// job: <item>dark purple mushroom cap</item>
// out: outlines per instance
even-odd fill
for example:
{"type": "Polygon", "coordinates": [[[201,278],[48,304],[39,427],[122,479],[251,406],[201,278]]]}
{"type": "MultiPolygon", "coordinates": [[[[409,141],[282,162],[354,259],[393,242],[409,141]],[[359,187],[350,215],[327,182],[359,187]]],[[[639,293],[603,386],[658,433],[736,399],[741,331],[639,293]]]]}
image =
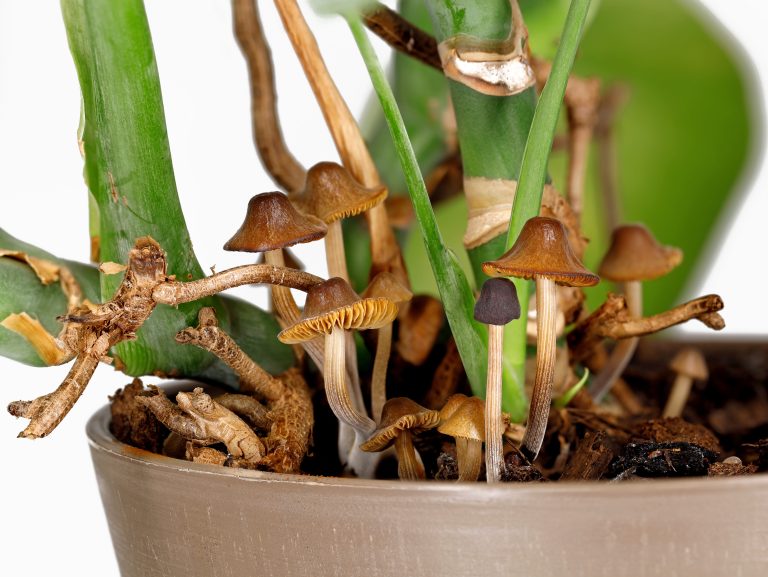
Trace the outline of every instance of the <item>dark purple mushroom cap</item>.
{"type": "Polygon", "coordinates": [[[507,278],[499,277],[486,280],[482,287],[474,309],[474,319],[485,324],[502,326],[520,317],[521,313],[520,303],[514,283],[507,278]]]}

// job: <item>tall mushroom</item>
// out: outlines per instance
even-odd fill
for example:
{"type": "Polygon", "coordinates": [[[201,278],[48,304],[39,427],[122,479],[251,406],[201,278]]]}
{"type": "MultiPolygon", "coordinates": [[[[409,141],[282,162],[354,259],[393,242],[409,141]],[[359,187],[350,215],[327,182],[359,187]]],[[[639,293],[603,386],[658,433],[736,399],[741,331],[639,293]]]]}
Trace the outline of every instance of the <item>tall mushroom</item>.
{"type": "Polygon", "coordinates": [[[439,412],[427,409],[408,398],[402,397],[396,397],[387,401],[383,407],[380,424],[367,441],[360,446],[362,450],[368,452],[377,452],[382,451],[394,443],[398,462],[398,475],[401,480],[417,480],[426,478],[424,467],[413,445],[413,435],[425,430],[431,429],[437,426],[439,422],[439,412]]]}
{"type": "MultiPolygon", "coordinates": [[[[245,218],[237,233],[223,246],[225,251],[262,252],[266,263],[275,266],[285,267],[283,249],[296,244],[314,241],[324,237],[328,230],[323,221],[313,216],[299,213],[286,196],[278,192],[267,192],[251,197],[245,218]]],[[[294,322],[300,314],[288,287],[274,286],[272,290],[276,313],[288,323],[294,322]]]]}
{"type": "MultiPolygon", "coordinates": [[[[378,423],[383,420],[382,411],[386,401],[386,380],[388,363],[391,351],[392,333],[393,322],[390,322],[381,327],[378,331],[376,351],[371,380],[371,408],[373,417],[378,423]]],[[[410,301],[413,295],[410,290],[406,287],[391,273],[383,271],[377,274],[363,293],[363,298],[372,298],[381,297],[390,299],[399,306],[404,303],[410,301]]]]}
{"type": "Polygon", "coordinates": [[[483,271],[490,276],[508,276],[536,280],[537,326],[536,371],[534,387],[530,404],[527,427],[521,450],[531,462],[535,459],[542,445],[548,418],[553,384],[556,353],[556,325],[557,307],[556,284],[581,287],[592,286],[599,282],[599,277],[587,270],[574,254],[568,241],[566,229],[559,220],[546,217],[533,217],[526,222],[513,246],[497,260],[483,263],[483,271]]]}
{"type": "Polygon", "coordinates": [[[703,354],[695,347],[685,347],[675,355],[670,363],[670,368],[677,374],[662,414],[663,417],[681,417],[694,380],[706,381],[709,375],[706,360],[703,354]]]}
{"type": "Polygon", "coordinates": [[[484,403],[479,397],[468,397],[462,394],[457,394],[450,397],[440,412],[440,424],[437,429],[440,433],[454,437],[455,441],[459,473],[458,481],[476,481],[479,477],[483,460],[482,444],[485,437],[484,410],[484,403]]]}
{"type": "MultiPolygon", "coordinates": [[[[623,283],[623,289],[630,317],[639,318],[643,316],[642,297],[642,282],[660,277],[668,273],[682,261],[682,251],[678,248],[661,245],[643,224],[630,224],[617,227],[612,234],[611,244],[599,267],[598,272],[600,276],[611,281],[623,283]]],[[[595,401],[599,401],[608,392],[615,381],[622,373],[635,351],[638,341],[637,336],[618,341],[610,356],[591,385],[590,390],[595,401]]]]}
{"type": "Polygon", "coordinates": [[[356,433],[355,447],[364,442],[376,427],[375,422],[359,410],[352,401],[345,380],[345,331],[354,330],[375,329],[389,323],[397,316],[398,308],[391,300],[384,298],[360,298],[347,283],[337,276],[309,289],[304,309],[297,322],[284,330],[278,336],[280,341],[287,344],[295,344],[323,336],[325,345],[324,370],[325,390],[331,409],[339,420],[354,429],[356,433]]]}
{"type": "Polygon", "coordinates": [[[503,436],[505,428],[501,407],[502,397],[502,358],[504,325],[520,317],[521,311],[516,288],[511,280],[504,278],[491,278],[484,282],[474,310],[475,320],[488,325],[489,334],[488,353],[488,364],[485,407],[486,478],[489,483],[500,482],[503,464],[503,436]]]}

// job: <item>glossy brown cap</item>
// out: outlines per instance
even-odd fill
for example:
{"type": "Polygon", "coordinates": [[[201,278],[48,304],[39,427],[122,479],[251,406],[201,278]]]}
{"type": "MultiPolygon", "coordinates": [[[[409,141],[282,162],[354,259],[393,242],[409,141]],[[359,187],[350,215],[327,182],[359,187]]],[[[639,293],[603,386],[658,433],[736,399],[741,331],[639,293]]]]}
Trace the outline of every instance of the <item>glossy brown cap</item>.
{"type": "Polygon", "coordinates": [[[704,381],[708,379],[708,369],[705,357],[697,348],[691,347],[684,347],[673,358],[670,363],[670,368],[677,373],[688,376],[693,379],[704,381]]]}
{"type": "Polygon", "coordinates": [[[631,224],[617,227],[612,233],[611,244],[599,267],[599,274],[606,279],[619,282],[650,280],[665,275],[681,263],[683,255],[680,249],[659,244],[650,231],[643,224],[631,224]]]}
{"type": "Polygon", "coordinates": [[[331,333],[334,327],[350,330],[375,329],[393,321],[397,315],[398,309],[395,303],[385,298],[369,298],[361,299],[345,281],[337,276],[313,287],[308,291],[304,309],[298,322],[279,333],[278,338],[282,343],[293,344],[310,340],[319,336],[331,333]]]}
{"type": "Polygon", "coordinates": [[[510,276],[529,279],[540,277],[548,278],[559,284],[570,286],[593,286],[599,282],[599,277],[585,268],[573,252],[568,241],[566,229],[559,220],[547,217],[533,217],[526,222],[518,238],[510,250],[496,260],[483,263],[483,271],[490,276],[510,276]]]}
{"type": "Polygon", "coordinates": [[[298,209],[305,213],[313,215],[328,223],[362,213],[383,201],[387,195],[387,190],[384,186],[373,189],[368,189],[356,182],[346,169],[338,164],[330,162],[320,162],[309,169],[307,173],[305,190],[291,198],[298,209]]]}
{"type": "Polygon", "coordinates": [[[438,432],[457,438],[464,438],[483,441],[485,437],[485,429],[484,416],[485,404],[483,400],[477,397],[467,397],[454,399],[459,395],[455,395],[448,400],[445,406],[440,412],[440,424],[438,428],[438,432]]]}
{"type": "Polygon", "coordinates": [[[323,238],[327,232],[327,226],[319,219],[310,215],[305,215],[296,210],[289,199],[279,192],[267,192],[255,196],[250,199],[245,219],[239,230],[235,234],[223,247],[228,251],[261,252],[270,251],[323,238]]]}
{"type": "Polygon", "coordinates": [[[380,297],[387,298],[398,304],[404,303],[409,301],[413,298],[413,293],[397,279],[395,275],[386,271],[382,271],[375,276],[363,293],[363,298],[376,298],[380,297]]]}
{"type": "Polygon", "coordinates": [[[411,399],[403,397],[397,397],[388,400],[383,407],[381,423],[368,440],[359,447],[364,451],[369,452],[382,451],[392,444],[400,432],[407,429],[415,433],[436,427],[439,422],[439,415],[438,411],[426,409],[411,399]]]}
{"type": "Polygon", "coordinates": [[[520,317],[521,309],[516,288],[513,282],[506,278],[490,278],[485,281],[482,287],[474,309],[474,317],[476,321],[486,324],[502,326],[520,317]]]}

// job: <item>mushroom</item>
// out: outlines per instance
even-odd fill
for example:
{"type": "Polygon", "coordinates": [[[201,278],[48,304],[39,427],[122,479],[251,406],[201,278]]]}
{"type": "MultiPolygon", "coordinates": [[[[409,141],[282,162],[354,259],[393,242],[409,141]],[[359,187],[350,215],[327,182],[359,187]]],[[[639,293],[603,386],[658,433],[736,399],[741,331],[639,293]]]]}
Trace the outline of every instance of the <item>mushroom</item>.
{"type": "MultiPolygon", "coordinates": [[[[665,275],[680,263],[683,255],[680,249],[659,244],[648,229],[643,224],[631,224],[617,227],[613,232],[610,246],[600,265],[598,272],[601,277],[616,282],[622,282],[629,315],[634,318],[642,318],[642,281],[649,280],[665,275]]],[[[590,391],[596,402],[601,400],[621,374],[633,355],[638,342],[637,337],[620,340],[615,346],[610,356],[591,385],[590,391]]]]}
{"type": "Polygon", "coordinates": [[[398,308],[391,300],[382,297],[361,299],[344,280],[334,277],[309,289],[302,314],[296,323],[283,330],[278,336],[280,341],[287,344],[301,343],[323,335],[325,345],[324,370],[325,390],[331,409],[339,420],[356,431],[355,446],[361,444],[376,427],[375,422],[355,407],[345,383],[345,331],[356,329],[360,330],[378,328],[390,322],[397,316],[398,308]]]}
{"type": "Polygon", "coordinates": [[[565,227],[559,220],[546,217],[533,217],[526,222],[513,246],[497,260],[483,263],[483,271],[490,276],[510,276],[536,280],[537,326],[536,369],[535,381],[529,411],[527,427],[521,450],[530,461],[534,461],[542,445],[547,423],[552,392],[556,351],[556,325],[557,309],[556,284],[582,287],[596,285],[599,281],[599,277],[587,270],[573,253],[567,238],[565,227]]]}
{"type": "MultiPolygon", "coordinates": [[[[251,197],[245,218],[237,233],[224,245],[224,250],[263,253],[265,261],[269,265],[285,267],[283,249],[296,244],[314,241],[324,237],[328,231],[325,223],[313,216],[299,213],[286,196],[278,192],[267,192],[251,197]]],[[[276,313],[288,323],[294,322],[300,314],[288,287],[273,286],[272,291],[276,313]]]]}
{"type": "Polygon", "coordinates": [[[506,278],[490,278],[484,283],[474,309],[474,319],[488,325],[489,334],[488,351],[488,364],[485,407],[486,478],[489,483],[500,482],[503,464],[503,434],[506,427],[502,415],[501,405],[502,401],[502,359],[503,333],[504,325],[520,317],[521,311],[516,288],[513,282],[506,278]]]}
{"type": "Polygon", "coordinates": [[[675,355],[670,363],[670,368],[677,374],[673,384],[662,415],[664,417],[680,417],[682,413],[690,393],[691,387],[694,380],[706,381],[708,377],[708,369],[704,355],[695,347],[684,347],[675,355]]]}
{"type": "Polygon", "coordinates": [[[413,445],[413,435],[419,432],[436,427],[439,422],[439,412],[427,409],[410,399],[403,397],[395,397],[385,403],[382,411],[381,422],[371,436],[360,448],[367,452],[379,452],[389,447],[394,442],[398,463],[398,475],[401,480],[414,480],[425,479],[425,472],[424,467],[413,445]]]}
{"type": "Polygon", "coordinates": [[[440,424],[437,429],[440,433],[455,437],[459,474],[458,481],[477,481],[479,477],[483,458],[482,444],[485,437],[484,414],[484,403],[479,397],[468,397],[462,394],[456,394],[451,397],[440,412],[440,424]]]}
{"type": "MultiPolygon", "coordinates": [[[[390,357],[392,337],[392,321],[381,327],[378,331],[376,351],[371,380],[371,403],[372,415],[377,422],[381,422],[382,416],[382,411],[386,401],[386,381],[388,362],[390,357]]],[[[363,293],[363,298],[374,298],[381,297],[389,299],[399,306],[404,303],[410,301],[413,295],[407,287],[403,286],[393,274],[384,271],[377,274],[363,293]]]]}
{"type": "Polygon", "coordinates": [[[370,189],[361,186],[342,165],[331,162],[320,162],[311,167],[308,171],[304,190],[291,198],[298,209],[305,213],[313,215],[327,224],[328,232],[326,239],[326,254],[329,276],[340,277],[349,283],[341,225],[341,219],[361,214],[384,200],[387,195],[387,189],[382,186],[370,189]]]}

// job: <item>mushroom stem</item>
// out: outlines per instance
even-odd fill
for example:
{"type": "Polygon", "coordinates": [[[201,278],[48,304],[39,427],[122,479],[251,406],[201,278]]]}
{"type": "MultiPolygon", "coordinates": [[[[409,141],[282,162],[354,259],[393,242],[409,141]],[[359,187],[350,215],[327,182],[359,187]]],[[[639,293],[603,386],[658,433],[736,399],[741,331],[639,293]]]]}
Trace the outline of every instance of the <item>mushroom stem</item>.
{"type": "Polygon", "coordinates": [[[460,437],[455,437],[459,474],[458,481],[476,482],[479,477],[483,459],[482,448],[482,441],[460,437]]]}
{"type": "Polygon", "coordinates": [[[485,458],[487,482],[491,483],[500,482],[503,463],[503,435],[505,428],[503,421],[501,404],[502,398],[502,352],[504,325],[489,324],[488,364],[485,407],[485,441],[486,447],[485,458]]]}
{"type": "Polygon", "coordinates": [[[423,464],[416,451],[413,444],[413,436],[410,430],[406,429],[398,433],[395,442],[395,446],[398,462],[398,475],[401,480],[421,480],[426,478],[425,470],[423,464]]]}
{"type": "Polygon", "coordinates": [[[580,220],[583,210],[584,184],[587,166],[589,147],[592,138],[593,128],[591,125],[576,124],[571,130],[569,137],[569,156],[567,188],[567,196],[569,204],[580,220]]]}
{"type": "Polygon", "coordinates": [[[678,374],[672,386],[670,393],[663,411],[662,417],[680,417],[687,402],[692,386],[693,380],[690,376],[683,374],[678,374]]]}
{"type": "MultiPolygon", "coordinates": [[[[288,287],[273,285],[270,288],[274,309],[278,316],[291,323],[297,319],[300,313],[299,309],[288,287]]],[[[282,248],[270,251],[265,251],[264,256],[266,264],[284,268],[285,262],[284,254],[282,248]]]]}
{"type": "Polygon", "coordinates": [[[326,256],[329,277],[340,277],[348,283],[350,282],[345,255],[344,244],[341,224],[341,220],[337,220],[328,224],[328,231],[325,238],[326,256]]]}
{"type": "MultiPolygon", "coordinates": [[[[614,383],[621,375],[634,354],[639,341],[638,337],[631,337],[617,342],[606,363],[593,382],[591,389],[595,402],[600,402],[607,392],[611,390],[614,383]]],[[[642,283],[638,281],[626,281],[624,285],[624,292],[627,305],[628,319],[642,318],[642,283]]]]}
{"type": "Polygon", "coordinates": [[[375,422],[354,407],[345,384],[345,330],[335,325],[330,333],[325,338],[325,345],[324,374],[326,395],[331,409],[337,418],[353,428],[365,440],[376,427],[375,422]]]}
{"type": "Polygon", "coordinates": [[[556,285],[553,280],[536,276],[537,328],[536,368],[535,381],[530,404],[526,431],[522,443],[521,450],[529,461],[533,462],[538,454],[544,439],[549,413],[554,375],[554,369],[556,357],[556,320],[557,312],[556,285]]]}
{"type": "Polygon", "coordinates": [[[381,421],[381,415],[383,407],[387,400],[386,393],[386,380],[388,364],[391,352],[392,330],[392,322],[378,329],[378,335],[376,351],[371,380],[371,404],[372,414],[377,423],[381,421]]]}

